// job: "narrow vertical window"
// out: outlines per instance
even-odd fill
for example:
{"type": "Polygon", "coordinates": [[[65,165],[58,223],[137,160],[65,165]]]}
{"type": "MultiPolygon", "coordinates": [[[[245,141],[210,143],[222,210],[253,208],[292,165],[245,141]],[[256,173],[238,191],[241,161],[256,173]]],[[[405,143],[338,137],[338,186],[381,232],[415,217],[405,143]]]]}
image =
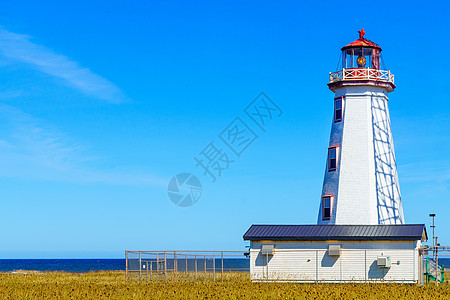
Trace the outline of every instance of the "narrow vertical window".
{"type": "Polygon", "coordinates": [[[330,147],[328,150],[328,171],[336,171],[337,167],[338,145],[333,147],[330,147]]]}
{"type": "Polygon", "coordinates": [[[330,220],[331,216],[331,209],[332,195],[327,195],[322,197],[322,209],[323,207],[322,216],[323,220],[330,220]]]}
{"type": "Polygon", "coordinates": [[[334,106],[334,120],[335,122],[339,122],[342,121],[342,97],[335,99],[334,106]]]}

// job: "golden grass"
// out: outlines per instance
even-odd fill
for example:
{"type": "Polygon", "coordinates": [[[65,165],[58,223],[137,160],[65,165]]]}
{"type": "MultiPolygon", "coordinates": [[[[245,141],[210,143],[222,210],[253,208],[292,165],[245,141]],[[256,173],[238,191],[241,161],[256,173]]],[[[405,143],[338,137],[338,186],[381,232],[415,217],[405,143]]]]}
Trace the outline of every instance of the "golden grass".
{"type": "Polygon", "coordinates": [[[80,274],[64,272],[0,273],[0,299],[200,299],[307,299],[446,299],[450,299],[450,284],[443,284],[436,286],[431,284],[424,286],[401,284],[313,284],[279,283],[251,283],[248,278],[248,274],[236,273],[227,273],[222,283],[219,274],[215,283],[204,278],[198,278],[204,282],[194,282],[192,275],[188,280],[180,274],[167,283],[163,281],[146,283],[146,276],[140,285],[136,278],[130,283],[125,283],[125,273],[121,271],[103,271],[80,274]]]}

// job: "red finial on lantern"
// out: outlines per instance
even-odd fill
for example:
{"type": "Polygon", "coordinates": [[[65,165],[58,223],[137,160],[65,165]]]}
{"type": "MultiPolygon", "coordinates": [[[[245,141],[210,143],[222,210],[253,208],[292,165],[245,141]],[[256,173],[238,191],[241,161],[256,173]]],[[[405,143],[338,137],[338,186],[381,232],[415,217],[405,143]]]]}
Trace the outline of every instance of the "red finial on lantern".
{"type": "Polygon", "coordinates": [[[359,36],[361,40],[362,39],[365,37],[363,37],[365,33],[364,28],[362,28],[361,31],[357,31],[359,32],[359,36]]]}

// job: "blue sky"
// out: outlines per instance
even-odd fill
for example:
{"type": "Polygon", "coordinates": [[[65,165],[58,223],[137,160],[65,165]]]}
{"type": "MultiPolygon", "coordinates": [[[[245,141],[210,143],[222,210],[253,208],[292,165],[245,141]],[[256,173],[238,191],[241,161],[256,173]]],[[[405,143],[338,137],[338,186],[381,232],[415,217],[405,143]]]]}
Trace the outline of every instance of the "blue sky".
{"type": "Polygon", "coordinates": [[[395,74],[397,88],[390,96],[390,112],[406,223],[429,223],[428,213],[437,212],[437,234],[442,245],[450,243],[450,219],[445,217],[450,209],[450,112],[448,72],[450,68],[448,31],[450,27],[449,4],[444,1],[424,5],[422,1],[359,3],[280,1],[213,1],[72,1],[1,1],[0,6],[0,198],[2,204],[0,258],[123,257],[123,250],[184,249],[240,250],[244,248],[243,234],[251,224],[316,224],[332,115],[333,93],[327,89],[328,73],[336,70],[340,48],[358,38],[357,31],[364,27],[368,39],[381,45],[386,66],[395,74]],[[263,90],[283,111],[283,115],[269,123],[265,132],[255,127],[258,138],[213,184],[195,165],[193,158],[212,141],[219,143],[219,133],[238,116],[247,122],[243,110],[263,90]],[[172,176],[182,172],[194,173],[202,181],[203,193],[198,203],[188,208],[177,207],[168,200],[167,185],[172,176]]]}

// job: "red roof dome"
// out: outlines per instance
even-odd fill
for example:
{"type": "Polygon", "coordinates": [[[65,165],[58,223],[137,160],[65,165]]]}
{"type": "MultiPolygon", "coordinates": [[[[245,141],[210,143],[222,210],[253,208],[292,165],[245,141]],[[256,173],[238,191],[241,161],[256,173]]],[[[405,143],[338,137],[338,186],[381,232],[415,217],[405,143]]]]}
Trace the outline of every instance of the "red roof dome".
{"type": "Polygon", "coordinates": [[[349,44],[343,47],[341,50],[344,50],[349,48],[360,47],[367,47],[379,49],[381,52],[381,48],[375,43],[363,37],[365,33],[364,29],[360,30],[362,31],[358,31],[359,33],[360,38],[349,44]]]}

